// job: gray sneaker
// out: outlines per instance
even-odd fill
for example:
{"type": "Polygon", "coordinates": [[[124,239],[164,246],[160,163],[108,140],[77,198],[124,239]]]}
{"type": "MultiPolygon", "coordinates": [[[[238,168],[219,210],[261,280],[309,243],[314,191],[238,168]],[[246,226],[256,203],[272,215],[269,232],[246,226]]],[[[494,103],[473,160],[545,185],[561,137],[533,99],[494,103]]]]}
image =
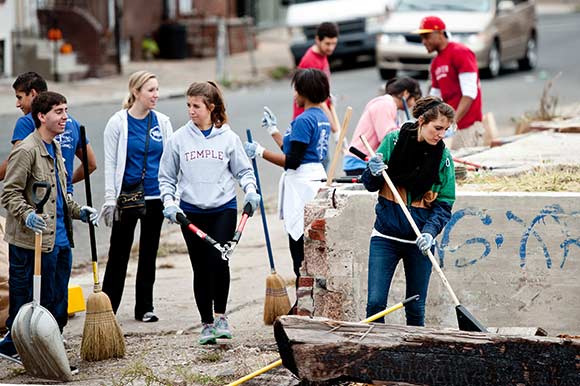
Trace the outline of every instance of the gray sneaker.
{"type": "Polygon", "coordinates": [[[212,344],[216,344],[216,342],[215,329],[213,324],[205,324],[204,322],[200,336],[198,341],[201,345],[212,344]]]}
{"type": "Polygon", "coordinates": [[[232,337],[227,318],[226,319],[225,315],[220,315],[214,322],[215,332],[215,336],[216,338],[220,338],[231,339],[232,337]]]}

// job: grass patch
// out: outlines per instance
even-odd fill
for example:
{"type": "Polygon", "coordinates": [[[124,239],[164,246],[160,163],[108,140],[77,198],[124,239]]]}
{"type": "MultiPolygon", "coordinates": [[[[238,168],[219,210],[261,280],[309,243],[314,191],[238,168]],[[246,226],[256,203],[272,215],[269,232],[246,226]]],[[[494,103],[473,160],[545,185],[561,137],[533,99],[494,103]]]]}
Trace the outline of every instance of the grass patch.
{"type": "Polygon", "coordinates": [[[277,66],[269,72],[270,77],[275,80],[281,80],[287,78],[291,72],[291,71],[288,67],[284,66],[277,66]]]}
{"type": "Polygon", "coordinates": [[[150,386],[154,385],[171,386],[175,384],[175,381],[163,378],[155,374],[153,370],[141,362],[135,362],[126,368],[122,373],[119,378],[113,379],[111,384],[114,386],[121,386],[132,385],[136,383],[150,386]]]}
{"type": "Polygon", "coordinates": [[[223,357],[222,353],[218,351],[209,351],[205,352],[198,358],[200,362],[209,363],[213,363],[221,361],[223,357]]]}
{"type": "Polygon", "coordinates": [[[475,185],[478,190],[504,192],[509,191],[532,192],[580,192],[580,166],[559,166],[551,168],[538,167],[531,171],[514,176],[501,176],[485,173],[468,173],[465,179],[460,182],[458,180],[458,185],[465,187],[475,185]]]}
{"type": "Polygon", "coordinates": [[[184,366],[179,366],[181,367],[176,368],[176,372],[180,378],[184,380],[188,384],[194,384],[212,386],[220,386],[226,384],[227,380],[223,377],[217,376],[213,376],[205,374],[194,372],[189,368],[184,366]]]}

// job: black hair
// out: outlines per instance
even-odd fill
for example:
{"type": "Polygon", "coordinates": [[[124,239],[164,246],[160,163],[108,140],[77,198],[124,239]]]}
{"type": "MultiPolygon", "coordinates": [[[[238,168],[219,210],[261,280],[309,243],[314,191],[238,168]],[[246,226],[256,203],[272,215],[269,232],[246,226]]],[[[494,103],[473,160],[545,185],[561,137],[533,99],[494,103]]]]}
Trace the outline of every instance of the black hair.
{"type": "Polygon", "coordinates": [[[35,124],[35,127],[38,128],[42,125],[38,117],[38,113],[47,114],[54,106],[62,104],[67,102],[66,98],[62,95],[58,93],[49,91],[45,91],[40,93],[39,95],[35,97],[31,105],[31,114],[35,124]]]}
{"type": "Polygon", "coordinates": [[[421,98],[422,94],[420,86],[418,81],[410,77],[406,77],[400,78],[395,77],[388,80],[385,85],[385,92],[390,95],[395,96],[400,98],[401,94],[405,91],[408,91],[411,97],[417,100],[421,98]]]}
{"type": "Polygon", "coordinates": [[[413,116],[418,119],[423,116],[424,125],[437,119],[441,115],[445,116],[451,123],[455,118],[455,111],[451,106],[444,102],[440,98],[433,96],[429,96],[422,98],[418,99],[413,109],[413,116]]]}
{"type": "Polygon", "coordinates": [[[330,90],[328,78],[326,74],[320,70],[311,68],[307,69],[297,69],[293,76],[291,83],[298,94],[306,98],[313,103],[321,103],[327,100],[330,94],[330,90]]]}
{"type": "Polygon", "coordinates": [[[333,38],[338,37],[339,33],[339,29],[337,24],[336,23],[328,22],[322,22],[318,27],[316,33],[316,35],[320,41],[327,37],[329,38],[333,38]]]}
{"type": "Polygon", "coordinates": [[[47,91],[48,87],[46,82],[42,76],[35,72],[26,72],[18,76],[12,85],[13,89],[17,92],[25,92],[27,96],[33,89],[39,93],[47,91]]]}

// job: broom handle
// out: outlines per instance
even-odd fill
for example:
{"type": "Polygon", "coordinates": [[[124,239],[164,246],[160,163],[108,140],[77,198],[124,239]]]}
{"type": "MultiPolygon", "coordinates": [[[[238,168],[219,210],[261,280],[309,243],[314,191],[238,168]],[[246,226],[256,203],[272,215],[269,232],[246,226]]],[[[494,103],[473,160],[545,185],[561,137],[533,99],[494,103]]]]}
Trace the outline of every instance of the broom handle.
{"type": "MultiPolygon", "coordinates": [[[[275,267],[268,228],[263,200],[263,193],[261,187],[257,165],[255,157],[252,161],[254,172],[256,179],[257,189],[260,196],[260,206],[261,216],[264,232],[269,261],[271,272],[275,272],[275,267]]],[[[252,143],[253,141],[251,131],[252,130],[248,129],[246,130],[248,142],[252,143]]]]}
{"type": "MultiPolygon", "coordinates": [[[[383,169],[382,175],[400,207],[417,237],[421,237],[421,233],[401,197],[399,193],[386,172],[383,169]]],[[[461,304],[459,301],[450,285],[430,249],[428,252],[428,257],[436,271],[439,275],[445,286],[449,292],[456,307],[461,304]]],[[[371,157],[375,157],[375,153],[363,133],[360,137],[371,157]]]]}
{"type": "MultiPolygon", "coordinates": [[[[419,295],[415,295],[408,298],[403,301],[396,304],[372,316],[361,321],[360,323],[369,323],[395,311],[403,307],[408,303],[419,299],[419,295]]],[[[229,384],[226,386],[237,386],[242,384],[249,380],[254,378],[272,369],[282,365],[282,360],[280,359],[260,369],[241,378],[236,381],[229,384]]]]}
{"type": "MultiPolygon", "coordinates": [[[[87,149],[86,132],[85,125],[80,125],[80,137],[82,152],[82,158],[85,188],[86,198],[86,202],[89,207],[93,207],[90,177],[88,166],[88,158],[87,149]]],[[[99,281],[97,261],[97,255],[95,231],[93,223],[90,221],[88,222],[89,228],[90,243],[93,271],[93,281],[95,286],[99,286],[99,281]]]]}
{"type": "Polygon", "coordinates": [[[343,150],[343,144],[346,134],[352,113],[352,107],[348,106],[346,110],[338,140],[331,164],[329,169],[327,181],[327,186],[331,186],[335,172],[339,157],[343,150]]]}

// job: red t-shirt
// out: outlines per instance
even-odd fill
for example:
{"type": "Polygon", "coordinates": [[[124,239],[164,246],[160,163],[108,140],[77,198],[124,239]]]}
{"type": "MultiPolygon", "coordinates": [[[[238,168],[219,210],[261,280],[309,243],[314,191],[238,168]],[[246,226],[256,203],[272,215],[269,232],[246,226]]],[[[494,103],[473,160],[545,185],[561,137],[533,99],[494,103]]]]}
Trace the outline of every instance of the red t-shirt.
{"type": "MultiPolygon", "coordinates": [[[[304,69],[312,68],[321,70],[325,73],[330,81],[330,69],[329,62],[327,56],[322,55],[315,52],[311,46],[306,52],[299,63],[297,68],[304,69]]],[[[298,106],[294,100],[293,120],[295,118],[303,112],[304,112],[304,108],[298,106]]],[[[330,100],[326,103],[330,106],[330,100]]]]}
{"type": "Polygon", "coordinates": [[[447,103],[455,109],[458,107],[462,94],[460,86],[459,77],[459,73],[473,72],[477,73],[477,82],[478,94],[471,105],[469,110],[457,124],[458,129],[467,128],[477,121],[482,121],[481,87],[479,78],[477,61],[473,52],[467,47],[459,43],[453,42],[449,42],[446,48],[442,51],[433,59],[430,70],[431,72],[432,86],[440,90],[443,101],[447,103]]]}

